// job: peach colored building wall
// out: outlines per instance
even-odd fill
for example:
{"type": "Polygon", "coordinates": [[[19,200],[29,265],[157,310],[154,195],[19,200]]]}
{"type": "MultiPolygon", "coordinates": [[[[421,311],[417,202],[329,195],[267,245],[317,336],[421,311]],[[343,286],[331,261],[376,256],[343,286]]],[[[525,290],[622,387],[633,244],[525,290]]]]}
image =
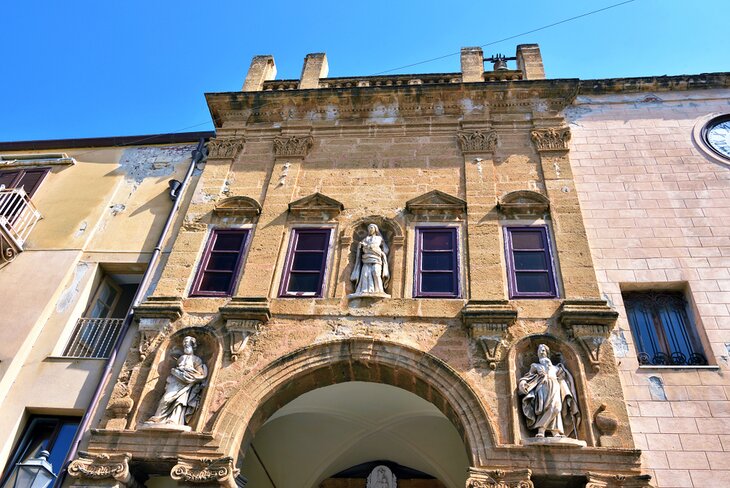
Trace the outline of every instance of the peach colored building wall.
{"type": "Polygon", "coordinates": [[[730,112],[730,90],[579,96],[566,114],[573,132],[571,159],[597,275],[602,292],[621,314],[611,338],[619,366],[636,447],[643,450],[643,463],[660,487],[703,487],[722,486],[721,480],[730,480],[730,262],[730,160],[726,166],[706,154],[693,138],[693,130],[711,115],[730,112]],[[636,349],[622,300],[622,291],[633,289],[650,290],[665,287],[685,291],[710,364],[706,367],[659,367],[639,366],[636,349]]]}

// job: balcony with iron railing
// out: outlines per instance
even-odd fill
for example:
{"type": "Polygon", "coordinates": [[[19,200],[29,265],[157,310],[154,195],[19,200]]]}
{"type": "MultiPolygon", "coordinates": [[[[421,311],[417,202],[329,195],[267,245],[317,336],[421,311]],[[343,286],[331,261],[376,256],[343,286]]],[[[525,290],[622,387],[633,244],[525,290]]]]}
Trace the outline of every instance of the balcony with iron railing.
{"type": "Polygon", "coordinates": [[[67,358],[100,359],[108,358],[113,347],[121,330],[124,318],[79,318],[77,322],[71,337],[62,355],[67,358]]]}
{"type": "Polygon", "coordinates": [[[13,260],[24,249],[24,245],[28,237],[41,216],[40,212],[36,209],[30,198],[23,188],[17,188],[7,189],[0,185],[0,264],[7,263],[13,260]]]}

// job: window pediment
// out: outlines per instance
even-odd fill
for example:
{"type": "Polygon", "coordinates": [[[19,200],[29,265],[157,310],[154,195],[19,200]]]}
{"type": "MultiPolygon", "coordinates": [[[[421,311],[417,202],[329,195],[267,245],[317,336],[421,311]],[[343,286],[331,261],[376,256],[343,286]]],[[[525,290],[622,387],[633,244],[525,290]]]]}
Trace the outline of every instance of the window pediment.
{"type": "Polygon", "coordinates": [[[498,208],[505,216],[522,215],[540,215],[549,211],[549,200],[543,195],[534,191],[524,190],[517,190],[509,193],[501,197],[498,202],[498,208]]]}
{"type": "Polygon", "coordinates": [[[428,220],[431,219],[458,219],[466,212],[466,201],[438,190],[434,190],[410,200],[406,204],[406,209],[408,213],[420,219],[428,220]]]}
{"type": "Polygon", "coordinates": [[[337,216],[344,209],[344,205],[339,201],[318,192],[292,202],[288,206],[289,212],[292,217],[310,220],[329,220],[337,216]]]}
{"type": "Polygon", "coordinates": [[[261,213],[261,206],[255,199],[244,196],[234,196],[232,197],[226,198],[217,203],[214,209],[215,215],[223,217],[240,216],[247,217],[252,219],[261,213]]]}

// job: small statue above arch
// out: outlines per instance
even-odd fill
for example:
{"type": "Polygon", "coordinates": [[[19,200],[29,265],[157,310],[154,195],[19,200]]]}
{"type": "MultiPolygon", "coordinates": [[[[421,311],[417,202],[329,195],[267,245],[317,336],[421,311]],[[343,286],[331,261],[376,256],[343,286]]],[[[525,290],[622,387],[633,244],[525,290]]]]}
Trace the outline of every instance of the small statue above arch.
{"type": "Polygon", "coordinates": [[[355,261],[350,279],[355,284],[355,291],[347,297],[351,299],[364,297],[391,298],[385,291],[390,279],[388,259],[389,248],[378,227],[375,223],[370,223],[367,227],[368,234],[357,244],[355,261]]]}

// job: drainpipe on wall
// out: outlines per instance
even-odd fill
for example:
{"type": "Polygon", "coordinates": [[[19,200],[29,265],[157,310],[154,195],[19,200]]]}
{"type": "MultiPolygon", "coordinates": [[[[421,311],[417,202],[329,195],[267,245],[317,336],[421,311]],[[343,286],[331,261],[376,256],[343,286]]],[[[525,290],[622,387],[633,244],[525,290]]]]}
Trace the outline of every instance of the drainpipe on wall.
{"type": "Polygon", "coordinates": [[[57,479],[53,486],[57,488],[62,486],[66,478],[68,465],[75,457],[84,434],[88,429],[102,395],[109,382],[113,368],[120,350],[134,318],[134,310],[142,301],[146,294],[161,256],[162,248],[180,207],[182,200],[181,196],[184,195],[196,165],[204,160],[206,156],[205,139],[200,138],[196,148],[192,152],[192,158],[186,174],[182,182],[174,187],[170,184],[170,194],[173,199],[173,204],[137,290],[124,320],[118,337],[103,370],[88,407],[81,421],[57,479]]]}

